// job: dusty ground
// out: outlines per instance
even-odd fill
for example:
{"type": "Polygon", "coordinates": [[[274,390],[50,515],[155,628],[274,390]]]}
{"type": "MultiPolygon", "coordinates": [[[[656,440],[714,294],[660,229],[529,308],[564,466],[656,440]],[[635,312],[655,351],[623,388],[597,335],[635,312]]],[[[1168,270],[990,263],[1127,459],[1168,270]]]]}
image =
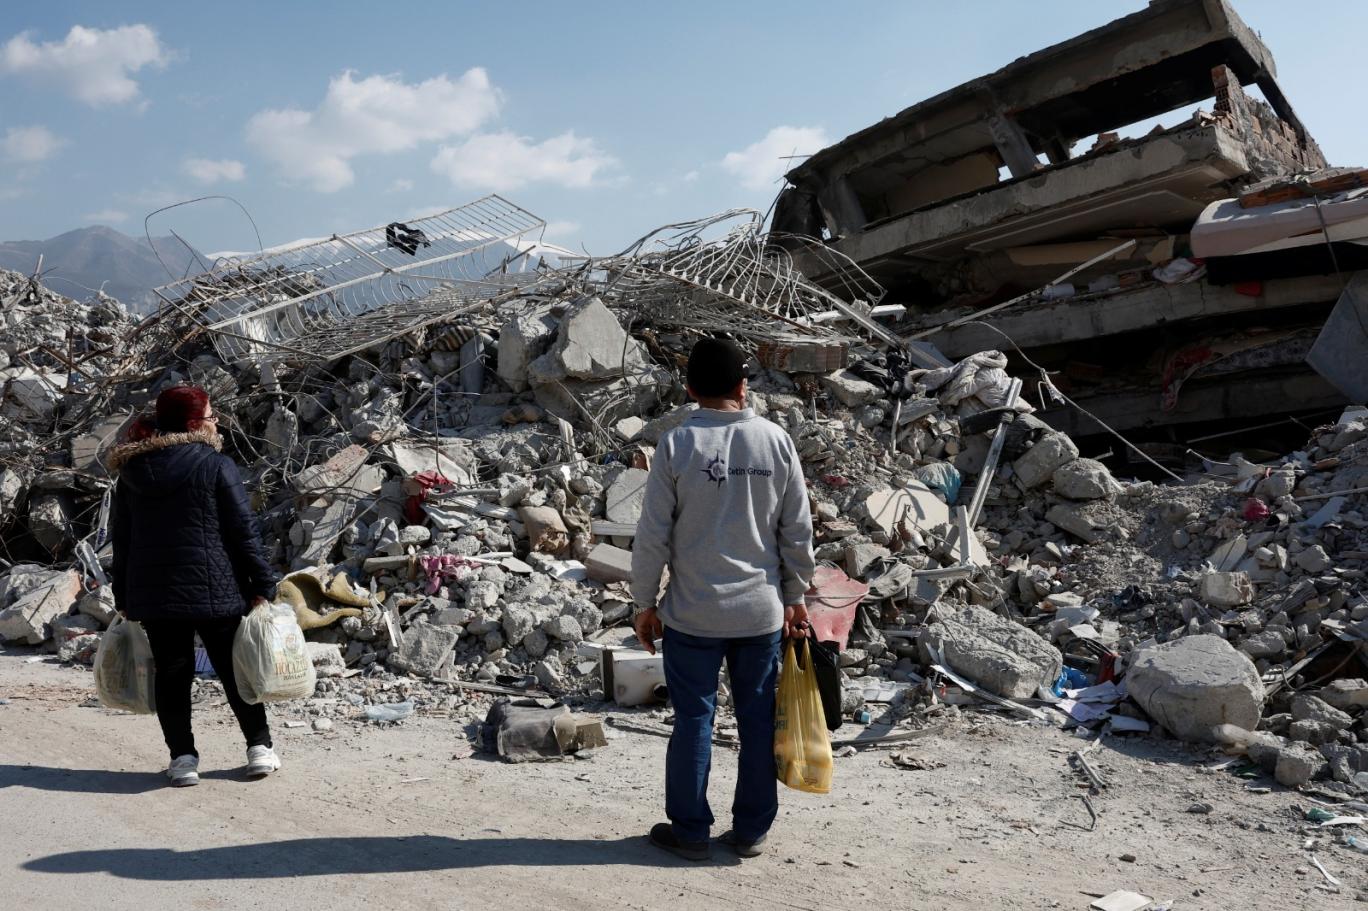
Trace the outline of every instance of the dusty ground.
{"type": "MultiPolygon", "coordinates": [[[[289,712],[273,714],[285,771],[260,783],[241,779],[242,747],[225,705],[199,705],[196,716],[204,782],[194,790],[165,787],[163,749],[155,720],[93,708],[91,676],[13,651],[0,655],[0,908],[276,909],[389,908],[609,908],[992,909],[1087,908],[1092,896],[1121,888],[1144,892],[1179,909],[1323,909],[1356,907],[1355,895],[1368,888],[1368,857],[1324,840],[1315,853],[1344,886],[1332,895],[1302,849],[1305,796],[1279,789],[1260,795],[1232,775],[1201,770],[1219,757],[1150,739],[1110,742],[1093,755],[1114,786],[1094,800],[1102,819],[1093,833],[1065,754],[1080,742],[1064,732],[974,714],[907,751],[947,765],[930,771],[903,771],[881,765],[888,753],[872,750],[837,761],[835,790],[823,798],[784,790],[771,855],[741,863],[719,846],[711,863],[696,865],[667,858],[645,843],[643,833],[661,817],[664,739],[625,733],[588,759],[517,767],[476,757],[453,760],[465,737],[452,721],[419,718],[387,730],[344,723],[325,735],[282,726],[289,712]],[[1215,805],[1210,816],[1186,812],[1196,801],[1215,805]]],[[[714,810],[725,810],[735,764],[725,752],[715,762],[714,810]]]]}

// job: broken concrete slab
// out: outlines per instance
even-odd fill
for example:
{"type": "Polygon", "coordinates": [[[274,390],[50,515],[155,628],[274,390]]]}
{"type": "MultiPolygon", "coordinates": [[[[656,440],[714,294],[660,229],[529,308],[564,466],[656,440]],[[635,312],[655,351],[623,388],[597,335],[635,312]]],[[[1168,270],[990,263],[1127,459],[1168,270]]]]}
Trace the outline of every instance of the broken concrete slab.
{"type": "Polygon", "coordinates": [[[592,381],[608,380],[634,373],[648,364],[648,357],[642,344],[628,336],[615,315],[597,298],[592,298],[576,306],[562,318],[555,340],[548,351],[530,364],[527,373],[529,382],[535,387],[568,379],[592,381]]]}
{"type": "Polygon", "coordinates": [[[80,595],[81,589],[80,576],[74,571],[60,571],[48,574],[39,587],[30,589],[15,600],[11,606],[0,612],[0,639],[22,642],[29,645],[38,645],[46,640],[50,633],[49,624],[59,617],[64,616],[80,595]]]}
{"type": "Polygon", "coordinates": [[[648,422],[640,434],[641,439],[653,445],[658,445],[664,434],[682,425],[698,408],[697,403],[691,402],[675,408],[663,415],[648,422]]]}
{"type": "Polygon", "coordinates": [[[645,470],[634,468],[628,468],[620,473],[608,488],[605,499],[605,512],[609,521],[635,526],[640,519],[644,501],[649,472],[645,470]]]}
{"type": "Polygon", "coordinates": [[[950,520],[950,510],[944,501],[928,486],[918,481],[911,481],[902,489],[887,488],[875,491],[866,498],[864,505],[871,522],[890,539],[898,533],[899,526],[906,522],[910,527],[928,529],[948,524],[950,520]]]}
{"type": "Polygon", "coordinates": [[[607,544],[598,544],[588,554],[585,563],[589,578],[607,584],[618,582],[631,582],[632,552],[607,544]]]}
{"type": "Polygon", "coordinates": [[[1347,713],[1336,708],[1314,695],[1303,693],[1299,693],[1293,696],[1290,706],[1290,712],[1295,722],[1310,721],[1328,724],[1336,730],[1347,729],[1353,722],[1353,718],[1347,713]]]}
{"type": "Polygon", "coordinates": [[[460,629],[428,624],[415,624],[405,631],[402,645],[396,654],[391,655],[390,661],[398,670],[421,677],[431,678],[437,676],[445,665],[461,634],[460,629]]]}
{"type": "Polygon", "coordinates": [[[834,398],[847,408],[854,408],[875,403],[886,397],[884,390],[872,383],[860,378],[848,370],[842,369],[822,377],[822,385],[834,398]]]}
{"type": "Polygon", "coordinates": [[[966,605],[943,613],[937,608],[937,621],[927,626],[918,641],[924,662],[929,661],[933,649],[944,657],[951,669],[997,695],[1013,699],[1033,698],[1040,687],[1053,685],[1061,672],[1063,661],[1061,653],[1033,631],[976,605],[966,605]]]}
{"type": "Polygon", "coordinates": [[[1073,500],[1090,500],[1103,499],[1119,494],[1122,490],[1121,486],[1102,463],[1092,459],[1078,458],[1056,469],[1051,476],[1054,492],[1061,496],[1073,500]]]}
{"type": "Polygon", "coordinates": [[[529,389],[528,368],[535,359],[543,355],[555,336],[558,323],[549,313],[536,312],[518,316],[504,323],[499,333],[497,374],[513,392],[521,392],[529,389]]]}
{"type": "Polygon", "coordinates": [[[1078,459],[1078,450],[1072,439],[1063,433],[1051,432],[1045,434],[1025,453],[1016,459],[1011,467],[1021,487],[1029,489],[1041,486],[1050,481],[1057,470],[1078,459]]]}
{"type": "Polygon", "coordinates": [[[71,520],[73,509],[71,498],[63,492],[49,492],[35,495],[30,499],[28,514],[29,530],[38,543],[55,556],[66,552],[74,541],[71,520]]]}
{"type": "Polygon", "coordinates": [[[1213,572],[1202,576],[1199,586],[1198,597],[1207,605],[1224,608],[1235,607],[1250,603],[1254,596],[1254,589],[1247,573],[1241,572],[1213,572]]]}
{"type": "Polygon", "coordinates": [[[1095,517],[1083,506],[1058,503],[1046,512],[1045,519],[1056,527],[1073,535],[1090,544],[1098,543],[1106,538],[1108,526],[1102,517],[1095,517]]]}
{"type": "Polygon", "coordinates": [[[649,413],[655,409],[662,388],[668,388],[669,375],[654,367],[636,368],[630,376],[607,381],[560,380],[534,387],[536,403],[554,416],[573,423],[584,423],[591,416],[600,426],[607,427],[628,416],[649,413]]]}
{"type": "Polygon", "coordinates": [[[1328,772],[1329,765],[1319,751],[1299,743],[1292,743],[1278,751],[1275,769],[1275,779],[1285,787],[1300,787],[1328,772]]]}
{"type": "Polygon", "coordinates": [[[336,677],[342,675],[346,670],[346,665],[339,644],[308,641],[306,645],[308,655],[318,678],[336,677]]]}
{"type": "Polygon", "coordinates": [[[864,578],[866,573],[874,566],[891,555],[888,548],[870,543],[862,544],[847,545],[845,552],[845,568],[848,575],[853,578],[864,578]]]}
{"type": "Polygon", "coordinates": [[[1331,682],[1321,689],[1318,694],[1325,703],[1339,710],[1344,711],[1368,706],[1368,681],[1358,678],[1343,678],[1331,682]]]}
{"type": "Polygon", "coordinates": [[[110,624],[117,613],[115,605],[112,587],[105,585],[81,597],[76,604],[78,611],[96,620],[105,628],[110,624]]]}
{"type": "Polygon", "coordinates": [[[1220,637],[1212,635],[1194,635],[1138,651],[1126,678],[1129,694],[1148,714],[1179,739],[1192,742],[1219,742],[1212,730],[1219,724],[1231,724],[1249,731],[1256,730],[1262,713],[1265,689],[1253,662],[1220,637]]]}

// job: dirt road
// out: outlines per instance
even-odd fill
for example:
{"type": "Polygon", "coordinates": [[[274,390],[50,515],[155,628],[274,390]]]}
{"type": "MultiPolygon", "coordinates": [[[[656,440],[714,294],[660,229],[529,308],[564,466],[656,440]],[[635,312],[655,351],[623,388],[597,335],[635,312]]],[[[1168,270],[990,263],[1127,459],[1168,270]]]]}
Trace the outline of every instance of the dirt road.
{"type": "MultiPolygon", "coordinates": [[[[784,790],[771,855],[741,864],[719,845],[706,865],[674,861],[647,845],[642,835],[661,815],[664,741],[648,735],[624,734],[586,760],[516,766],[477,757],[454,759],[465,733],[449,719],[419,718],[388,729],[343,723],[327,734],[283,726],[289,712],[273,714],[284,772],[259,783],[241,779],[242,747],[225,705],[199,706],[196,716],[204,782],[191,790],[165,787],[163,749],[155,720],[95,708],[90,674],[27,660],[31,653],[15,649],[0,658],[0,906],[6,909],[404,909],[603,908],[992,909],[1087,908],[1091,896],[1126,887],[1173,903],[1173,909],[1347,908],[1368,884],[1368,859],[1326,840],[1314,851],[1344,886],[1334,895],[1302,849],[1306,797],[1277,789],[1260,795],[1229,774],[1200,771],[1215,757],[1148,739],[1109,744],[1093,755],[1114,785],[1094,800],[1102,819],[1093,833],[1065,756],[1080,743],[1063,732],[972,715],[908,750],[945,767],[908,772],[882,765],[888,753],[870,751],[837,761],[835,791],[822,798],[784,790]],[[1215,807],[1209,816],[1187,812],[1202,801],[1215,807]]],[[[735,761],[723,752],[714,764],[714,809],[724,825],[735,761]]]]}

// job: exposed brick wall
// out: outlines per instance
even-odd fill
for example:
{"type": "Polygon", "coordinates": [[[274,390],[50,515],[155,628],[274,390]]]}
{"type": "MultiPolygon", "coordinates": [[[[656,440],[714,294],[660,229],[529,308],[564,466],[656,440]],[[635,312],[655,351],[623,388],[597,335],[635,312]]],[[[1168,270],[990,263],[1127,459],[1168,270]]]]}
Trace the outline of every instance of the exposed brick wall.
{"type": "Polygon", "coordinates": [[[1303,145],[1292,127],[1281,120],[1269,104],[1247,94],[1229,67],[1220,64],[1212,72],[1216,100],[1215,117],[1225,126],[1238,134],[1249,153],[1253,170],[1249,178],[1255,180],[1306,170],[1325,168],[1328,164],[1319,147],[1310,136],[1303,145]]]}

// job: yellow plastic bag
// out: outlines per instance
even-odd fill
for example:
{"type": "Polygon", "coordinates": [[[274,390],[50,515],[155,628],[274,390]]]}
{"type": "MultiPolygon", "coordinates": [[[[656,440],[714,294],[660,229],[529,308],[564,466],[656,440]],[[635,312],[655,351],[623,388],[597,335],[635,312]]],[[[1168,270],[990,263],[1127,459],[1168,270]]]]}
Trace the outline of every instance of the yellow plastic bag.
{"type": "Polygon", "coordinates": [[[154,688],[155,668],[149,642],[141,624],[125,620],[122,616],[116,616],[101,638],[94,660],[94,675],[98,698],[104,706],[140,714],[153,714],[156,710],[154,688]]]}
{"type": "Polygon", "coordinates": [[[290,700],[312,696],[316,686],[316,673],[306,647],[303,633],[290,604],[264,604],[253,609],[242,621],[236,633],[233,648],[233,665],[239,694],[249,704],[290,700]]]}
{"type": "Polygon", "coordinates": [[[807,639],[803,638],[800,662],[793,639],[787,642],[782,670],[778,686],[775,740],[776,769],[778,780],[792,789],[824,795],[830,791],[833,768],[833,760],[820,693],[807,639]]]}

